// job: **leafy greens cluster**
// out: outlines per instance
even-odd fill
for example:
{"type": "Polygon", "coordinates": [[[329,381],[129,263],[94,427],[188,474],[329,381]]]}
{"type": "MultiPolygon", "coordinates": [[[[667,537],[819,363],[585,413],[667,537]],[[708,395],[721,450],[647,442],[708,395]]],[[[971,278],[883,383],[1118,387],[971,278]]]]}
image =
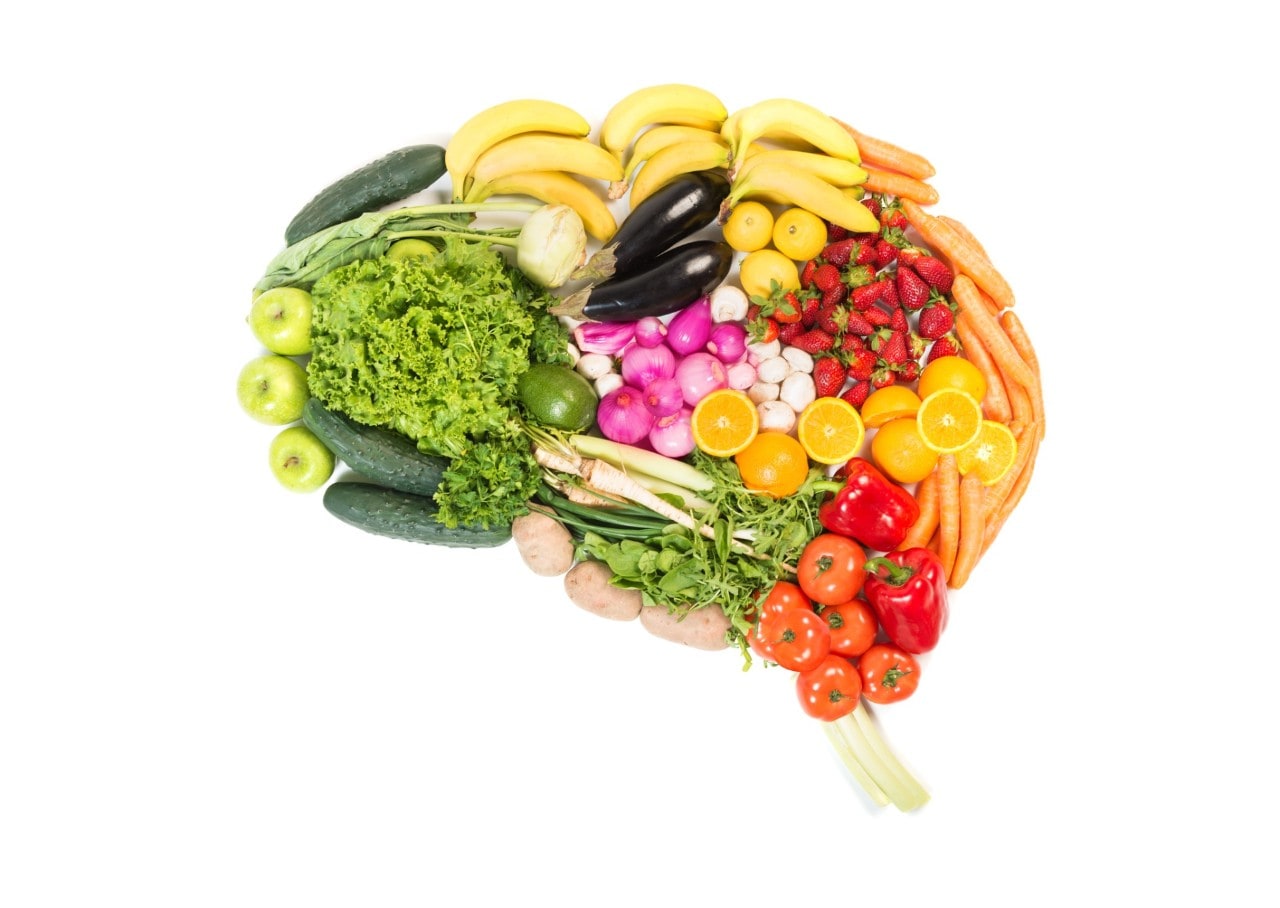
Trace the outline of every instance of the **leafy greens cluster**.
{"type": "Polygon", "coordinates": [[[358,261],[330,271],[313,286],[313,349],[308,368],[309,391],[326,405],[361,423],[393,429],[413,439],[421,451],[452,459],[436,501],[445,525],[509,523],[539,487],[539,472],[519,423],[517,383],[532,361],[557,362],[566,360],[567,331],[546,311],[553,299],[486,243],[445,236],[435,256],[396,261],[383,257],[358,261]]]}

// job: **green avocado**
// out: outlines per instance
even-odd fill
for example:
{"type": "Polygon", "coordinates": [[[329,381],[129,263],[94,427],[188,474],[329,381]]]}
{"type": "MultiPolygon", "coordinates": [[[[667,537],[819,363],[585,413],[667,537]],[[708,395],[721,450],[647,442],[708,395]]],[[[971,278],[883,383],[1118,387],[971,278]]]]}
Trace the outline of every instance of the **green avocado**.
{"type": "Polygon", "coordinates": [[[584,432],[594,424],[598,399],[590,382],[580,374],[567,366],[551,364],[534,364],[519,378],[518,391],[521,404],[530,420],[539,425],[574,432],[584,432]]]}

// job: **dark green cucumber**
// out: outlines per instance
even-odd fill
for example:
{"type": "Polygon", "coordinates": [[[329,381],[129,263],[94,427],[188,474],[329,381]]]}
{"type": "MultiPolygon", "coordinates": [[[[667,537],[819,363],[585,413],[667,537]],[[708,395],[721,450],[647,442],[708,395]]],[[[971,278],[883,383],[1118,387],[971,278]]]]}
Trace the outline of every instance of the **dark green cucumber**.
{"type": "Polygon", "coordinates": [[[509,526],[486,529],[471,526],[447,527],[436,519],[437,507],[431,498],[398,491],[369,483],[341,481],[329,484],[323,495],[324,506],[330,513],[349,524],[370,533],[396,539],[426,544],[462,548],[487,548],[499,546],[510,540],[512,534],[509,526]]]}
{"type": "Polygon", "coordinates": [[[333,225],[381,208],[431,186],[445,173],[444,148],[432,143],[401,148],[346,175],[323,190],[298,212],[285,230],[285,242],[290,245],[333,225]]]}
{"type": "Polygon", "coordinates": [[[412,440],[392,430],[364,425],[339,412],[326,408],[318,398],[311,398],[304,407],[303,421],[339,460],[371,482],[399,491],[426,496],[434,495],[449,464],[448,459],[420,452],[412,440]]]}

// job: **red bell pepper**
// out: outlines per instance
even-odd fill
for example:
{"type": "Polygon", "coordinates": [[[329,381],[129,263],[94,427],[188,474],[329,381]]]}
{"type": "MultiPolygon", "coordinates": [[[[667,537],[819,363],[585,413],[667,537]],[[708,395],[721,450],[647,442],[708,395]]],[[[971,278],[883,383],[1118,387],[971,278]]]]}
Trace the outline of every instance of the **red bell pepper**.
{"type": "Polygon", "coordinates": [[[911,493],[889,479],[867,460],[855,457],[843,467],[836,477],[845,479],[843,486],[834,484],[835,495],[821,504],[818,511],[819,521],[827,531],[853,538],[874,551],[890,551],[900,545],[919,516],[919,506],[911,493]]]}
{"type": "Polygon", "coordinates": [[[946,573],[940,560],[930,549],[918,547],[894,552],[867,560],[864,567],[869,573],[863,588],[863,595],[872,606],[886,635],[901,649],[914,654],[924,653],[934,648],[946,626],[949,614],[946,573]]]}

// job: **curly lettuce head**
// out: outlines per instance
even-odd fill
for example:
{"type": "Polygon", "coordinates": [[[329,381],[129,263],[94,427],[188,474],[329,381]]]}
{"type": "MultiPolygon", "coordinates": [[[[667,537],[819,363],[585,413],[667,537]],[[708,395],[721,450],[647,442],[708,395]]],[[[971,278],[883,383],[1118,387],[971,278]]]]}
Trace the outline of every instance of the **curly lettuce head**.
{"type": "Polygon", "coordinates": [[[530,282],[497,251],[482,244],[449,236],[437,256],[394,261],[384,258],[356,262],[330,272],[313,286],[313,351],[307,371],[311,393],[327,405],[365,424],[392,428],[414,439],[421,450],[454,458],[465,456],[479,440],[514,437],[517,380],[539,354],[535,346],[553,347],[557,326],[545,312],[552,298],[530,282]]]}

